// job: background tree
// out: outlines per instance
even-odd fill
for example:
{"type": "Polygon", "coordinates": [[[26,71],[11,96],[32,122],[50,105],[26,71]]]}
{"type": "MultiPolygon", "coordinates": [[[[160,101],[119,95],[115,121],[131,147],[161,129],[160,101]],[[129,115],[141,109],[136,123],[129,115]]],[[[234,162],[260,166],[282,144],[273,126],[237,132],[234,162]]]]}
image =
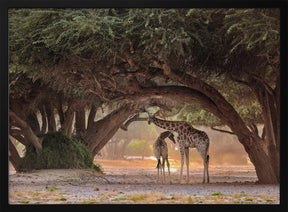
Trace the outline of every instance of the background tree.
{"type": "MultiPolygon", "coordinates": [[[[155,128],[148,125],[143,121],[139,122],[136,122],[131,125],[127,130],[127,131],[122,130],[118,130],[113,137],[104,147],[101,151],[102,156],[104,156],[104,158],[113,159],[124,159],[124,155],[126,155],[128,145],[129,145],[134,142],[140,141],[141,144],[145,143],[149,145],[153,144],[154,140],[154,139],[158,137],[158,133],[155,128]]],[[[134,150],[132,149],[131,148],[130,154],[135,155],[137,155],[137,153],[132,151],[134,150]]],[[[142,148],[141,152],[141,156],[144,150],[142,148]]]]}

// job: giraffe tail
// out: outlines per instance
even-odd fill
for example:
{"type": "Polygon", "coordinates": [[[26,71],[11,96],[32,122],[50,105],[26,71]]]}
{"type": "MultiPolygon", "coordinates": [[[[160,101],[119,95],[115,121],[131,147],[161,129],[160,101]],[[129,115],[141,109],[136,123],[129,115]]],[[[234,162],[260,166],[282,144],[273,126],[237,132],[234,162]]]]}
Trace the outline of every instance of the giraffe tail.
{"type": "Polygon", "coordinates": [[[206,162],[209,163],[209,155],[207,154],[206,158],[206,162]]]}
{"type": "Polygon", "coordinates": [[[161,164],[161,162],[159,158],[158,161],[156,168],[159,169],[161,164]]]}

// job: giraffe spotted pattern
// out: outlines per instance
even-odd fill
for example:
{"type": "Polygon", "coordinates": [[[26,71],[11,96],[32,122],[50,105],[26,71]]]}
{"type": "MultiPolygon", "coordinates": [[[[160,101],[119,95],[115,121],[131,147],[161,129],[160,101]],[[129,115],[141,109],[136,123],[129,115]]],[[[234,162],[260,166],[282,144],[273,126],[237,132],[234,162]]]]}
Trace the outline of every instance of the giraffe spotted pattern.
{"type": "Polygon", "coordinates": [[[186,158],[187,176],[187,183],[189,183],[189,148],[196,148],[200,154],[203,160],[204,166],[203,183],[209,183],[209,174],[208,170],[209,162],[209,157],[208,153],[209,147],[209,140],[208,136],[205,132],[195,129],[191,125],[184,121],[170,121],[159,119],[154,116],[149,115],[148,120],[148,125],[152,122],[157,126],[164,129],[174,131],[178,133],[178,140],[181,158],[180,183],[182,179],[183,168],[184,162],[184,153],[186,158]]]}

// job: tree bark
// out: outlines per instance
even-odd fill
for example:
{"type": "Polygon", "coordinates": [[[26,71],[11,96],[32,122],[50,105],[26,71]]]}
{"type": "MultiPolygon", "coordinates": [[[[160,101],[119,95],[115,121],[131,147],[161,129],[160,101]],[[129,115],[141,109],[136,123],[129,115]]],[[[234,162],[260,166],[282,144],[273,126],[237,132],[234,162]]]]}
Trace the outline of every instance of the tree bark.
{"type": "Polygon", "coordinates": [[[73,107],[73,105],[69,105],[69,106],[65,114],[65,117],[63,125],[63,130],[66,135],[70,137],[72,133],[72,127],[74,116],[74,111],[72,107],[73,107]]]}
{"type": "Polygon", "coordinates": [[[59,115],[61,127],[63,127],[65,116],[63,110],[63,97],[64,96],[60,95],[58,96],[57,109],[59,115]]]}
{"type": "Polygon", "coordinates": [[[96,106],[94,105],[92,105],[89,113],[87,124],[87,130],[93,125],[95,117],[97,110],[96,106]]]}
{"type": "Polygon", "coordinates": [[[86,128],[85,127],[85,119],[86,121],[85,113],[85,109],[82,107],[76,110],[76,118],[75,122],[76,134],[79,135],[84,135],[85,133],[86,128]]]}
{"type": "Polygon", "coordinates": [[[40,132],[40,125],[39,123],[36,115],[35,112],[31,112],[28,116],[26,120],[26,121],[29,125],[33,131],[33,132],[38,133],[40,132]]]}
{"type": "Polygon", "coordinates": [[[55,119],[54,112],[52,104],[48,101],[45,101],[45,108],[47,116],[48,122],[48,131],[56,131],[56,123],[55,119]]]}

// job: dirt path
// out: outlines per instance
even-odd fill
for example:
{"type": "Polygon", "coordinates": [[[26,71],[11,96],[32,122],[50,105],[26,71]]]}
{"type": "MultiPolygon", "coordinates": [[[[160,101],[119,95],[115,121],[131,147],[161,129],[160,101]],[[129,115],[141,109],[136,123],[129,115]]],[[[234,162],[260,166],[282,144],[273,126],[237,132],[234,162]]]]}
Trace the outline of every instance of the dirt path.
{"type": "Polygon", "coordinates": [[[119,161],[100,160],[96,162],[101,164],[104,170],[104,174],[100,174],[85,170],[38,170],[28,173],[18,173],[9,175],[9,203],[14,204],[91,204],[95,203],[102,204],[135,204],[139,203],[152,204],[235,204],[279,204],[279,185],[260,185],[256,183],[257,179],[253,166],[235,166],[231,167],[215,166],[210,166],[210,184],[201,184],[203,168],[200,166],[190,166],[190,184],[185,184],[185,177],[182,184],[179,183],[179,167],[176,163],[171,165],[171,176],[172,184],[159,184],[157,181],[157,169],[155,169],[155,161],[145,160],[119,161]]]}

